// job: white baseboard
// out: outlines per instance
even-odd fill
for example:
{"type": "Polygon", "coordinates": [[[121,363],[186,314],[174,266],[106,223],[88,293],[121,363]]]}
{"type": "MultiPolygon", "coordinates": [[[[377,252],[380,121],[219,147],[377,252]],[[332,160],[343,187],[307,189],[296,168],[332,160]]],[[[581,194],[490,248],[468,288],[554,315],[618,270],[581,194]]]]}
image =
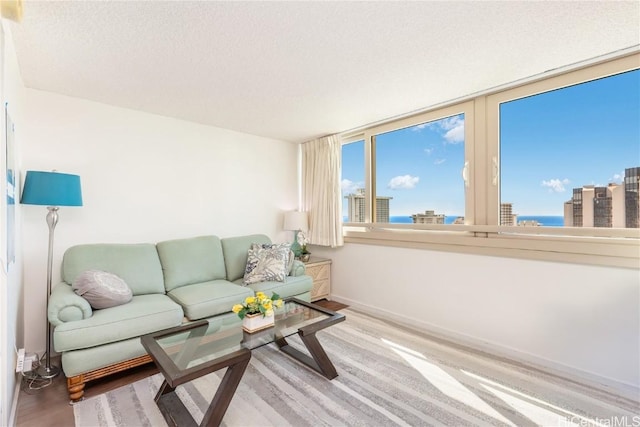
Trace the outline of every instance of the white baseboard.
{"type": "Polygon", "coordinates": [[[8,426],[15,426],[16,424],[17,411],[17,407],[22,378],[19,374],[16,374],[16,381],[14,393],[10,410],[9,415],[8,426]]]}
{"type": "Polygon", "coordinates": [[[640,394],[640,387],[563,364],[493,342],[481,340],[475,337],[463,334],[425,322],[417,321],[412,318],[377,307],[361,303],[351,299],[332,294],[331,300],[348,305],[353,309],[382,320],[389,321],[423,334],[461,346],[530,367],[590,387],[636,402],[638,401],[640,394]]]}

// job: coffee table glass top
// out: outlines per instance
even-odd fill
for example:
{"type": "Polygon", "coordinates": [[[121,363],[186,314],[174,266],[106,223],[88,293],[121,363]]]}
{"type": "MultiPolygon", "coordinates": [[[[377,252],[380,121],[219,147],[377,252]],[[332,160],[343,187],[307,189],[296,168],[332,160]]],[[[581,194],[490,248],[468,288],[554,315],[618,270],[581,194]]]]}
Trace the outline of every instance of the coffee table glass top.
{"type": "Polygon", "coordinates": [[[164,354],[169,358],[177,370],[186,370],[204,364],[209,361],[214,361],[238,351],[242,349],[243,331],[236,325],[229,327],[210,325],[206,320],[188,325],[193,327],[176,331],[155,339],[155,341],[164,354]]]}
{"type": "Polygon", "coordinates": [[[331,322],[334,316],[343,316],[339,314],[299,300],[289,299],[284,302],[283,307],[275,310],[275,326],[253,333],[244,332],[243,347],[250,349],[255,349],[264,345],[272,343],[279,339],[297,334],[300,329],[316,324],[324,326],[321,329],[334,323],[331,322]]]}
{"type": "Polygon", "coordinates": [[[290,336],[305,332],[312,333],[344,320],[344,315],[320,307],[294,298],[285,299],[283,306],[275,310],[275,326],[253,333],[243,331],[240,318],[228,318],[223,322],[208,322],[204,320],[152,334],[144,341],[155,359],[159,356],[165,360],[164,366],[173,365],[169,370],[175,374],[207,365],[233,355],[241,349],[252,350],[290,336]]]}

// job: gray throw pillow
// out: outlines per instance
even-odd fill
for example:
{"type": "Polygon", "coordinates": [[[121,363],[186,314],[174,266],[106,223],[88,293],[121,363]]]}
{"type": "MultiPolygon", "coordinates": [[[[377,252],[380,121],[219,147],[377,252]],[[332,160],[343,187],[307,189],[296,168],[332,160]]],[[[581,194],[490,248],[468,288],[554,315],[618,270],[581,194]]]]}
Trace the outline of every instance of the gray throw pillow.
{"type": "Polygon", "coordinates": [[[283,282],[292,269],[294,257],[289,244],[255,244],[254,242],[248,252],[248,256],[244,278],[244,284],[247,285],[264,281],[276,281],[283,282]]]}
{"type": "Polygon", "coordinates": [[[127,303],[132,299],[132,291],[123,279],[114,274],[98,270],[87,270],[80,274],[74,281],[72,285],[74,292],[87,300],[93,308],[98,309],[108,308],[127,303]]]}

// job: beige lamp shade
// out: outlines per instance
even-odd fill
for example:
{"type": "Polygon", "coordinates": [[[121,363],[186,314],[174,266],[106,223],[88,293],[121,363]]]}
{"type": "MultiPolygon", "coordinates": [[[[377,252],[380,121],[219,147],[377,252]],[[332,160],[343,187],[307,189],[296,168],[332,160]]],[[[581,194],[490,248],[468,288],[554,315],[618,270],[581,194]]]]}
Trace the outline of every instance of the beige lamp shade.
{"type": "Polygon", "coordinates": [[[308,221],[307,212],[293,211],[285,213],[284,224],[284,229],[286,230],[299,231],[297,230],[308,231],[308,221]]]}
{"type": "Polygon", "coordinates": [[[23,9],[22,0],[2,0],[0,3],[0,13],[2,17],[8,19],[12,20],[16,22],[20,22],[22,18],[23,13],[23,9]]]}

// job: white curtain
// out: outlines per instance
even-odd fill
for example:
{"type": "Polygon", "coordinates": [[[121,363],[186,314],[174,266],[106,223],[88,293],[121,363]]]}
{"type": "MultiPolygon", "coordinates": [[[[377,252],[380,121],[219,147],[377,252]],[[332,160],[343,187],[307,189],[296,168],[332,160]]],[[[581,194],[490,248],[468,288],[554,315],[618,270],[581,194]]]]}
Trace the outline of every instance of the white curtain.
{"type": "Polygon", "coordinates": [[[340,177],[341,173],[341,147],[340,138],[336,135],[325,137],[302,144],[302,209],[308,212],[309,220],[309,228],[308,237],[311,244],[334,247],[343,246],[342,225],[342,207],[340,177]]]}

